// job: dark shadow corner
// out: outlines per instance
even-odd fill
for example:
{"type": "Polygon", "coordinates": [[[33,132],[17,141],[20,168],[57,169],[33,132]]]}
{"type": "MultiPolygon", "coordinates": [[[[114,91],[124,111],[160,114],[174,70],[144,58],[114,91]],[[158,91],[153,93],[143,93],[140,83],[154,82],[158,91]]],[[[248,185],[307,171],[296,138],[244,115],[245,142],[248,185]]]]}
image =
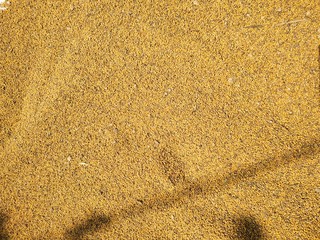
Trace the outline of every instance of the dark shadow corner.
{"type": "Polygon", "coordinates": [[[3,240],[9,240],[9,236],[5,228],[6,221],[8,220],[8,216],[5,214],[4,213],[0,213],[0,239],[3,240]]]}
{"type": "Polygon", "coordinates": [[[92,233],[96,232],[110,223],[110,217],[107,216],[102,214],[93,214],[83,222],[68,230],[65,234],[66,239],[76,240],[81,239],[85,236],[92,233]]]}
{"type": "Polygon", "coordinates": [[[262,227],[256,220],[256,219],[251,216],[242,216],[235,220],[235,239],[242,240],[261,240],[265,239],[265,238],[262,227]]]}

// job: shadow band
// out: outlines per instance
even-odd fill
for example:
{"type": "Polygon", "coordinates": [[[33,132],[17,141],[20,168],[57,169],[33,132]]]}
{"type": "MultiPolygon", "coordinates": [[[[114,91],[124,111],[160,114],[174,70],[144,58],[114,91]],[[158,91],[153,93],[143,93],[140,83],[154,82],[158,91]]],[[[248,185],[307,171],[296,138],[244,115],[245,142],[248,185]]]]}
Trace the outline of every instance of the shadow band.
{"type": "MultiPolygon", "coordinates": [[[[80,239],[85,235],[97,231],[103,227],[110,226],[111,219],[114,224],[121,221],[121,219],[128,218],[146,213],[147,211],[158,210],[172,206],[178,203],[182,204],[185,200],[194,198],[199,195],[216,194],[229,187],[239,183],[246,179],[254,177],[261,173],[273,170],[285,166],[290,163],[296,162],[303,157],[308,157],[316,155],[320,152],[320,143],[319,139],[315,139],[301,145],[300,147],[282,155],[260,161],[242,169],[239,169],[223,176],[212,180],[210,176],[208,176],[204,179],[196,182],[183,182],[180,187],[178,185],[173,193],[159,193],[155,198],[147,200],[143,200],[143,204],[140,202],[136,204],[115,212],[109,216],[101,215],[91,217],[81,224],[68,231],[66,235],[72,239],[80,239]]],[[[247,234],[240,232],[251,231],[256,232],[256,236],[260,236],[260,227],[250,219],[244,219],[239,225],[238,235],[244,236],[247,234]],[[241,231],[241,226],[243,227],[241,231]]],[[[260,239],[259,237],[251,238],[242,237],[242,239],[260,239]]]]}

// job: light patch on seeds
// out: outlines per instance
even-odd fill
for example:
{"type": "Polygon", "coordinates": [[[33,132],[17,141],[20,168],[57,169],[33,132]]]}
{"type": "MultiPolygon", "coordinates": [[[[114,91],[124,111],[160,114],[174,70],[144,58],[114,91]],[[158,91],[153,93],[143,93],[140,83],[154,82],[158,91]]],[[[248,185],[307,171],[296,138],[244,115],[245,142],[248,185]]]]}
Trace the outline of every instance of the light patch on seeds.
{"type": "Polygon", "coordinates": [[[7,10],[8,6],[10,3],[9,1],[5,0],[0,0],[0,11],[2,11],[7,10]]]}

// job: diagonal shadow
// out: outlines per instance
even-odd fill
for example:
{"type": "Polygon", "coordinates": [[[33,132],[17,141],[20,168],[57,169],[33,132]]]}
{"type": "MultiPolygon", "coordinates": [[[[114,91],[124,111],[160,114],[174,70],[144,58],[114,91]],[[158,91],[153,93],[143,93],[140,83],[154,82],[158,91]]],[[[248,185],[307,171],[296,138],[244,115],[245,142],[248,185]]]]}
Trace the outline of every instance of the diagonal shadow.
{"type": "Polygon", "coordinates": [[[114,214],[110,219],[129,217],[137,214],[142,213],[154,208],[169,207],[178,202],[195,197],[201,194],[215,194],[224,190],[245,180],[256,176],[261,173],[273,170],[285,166],[290,163],[298,162],[303,157],[309,157],[318,154],[320,151],[320,139],[315,139],[303,144],[298,148],[291,151],[280,156],[265,159],[242,169],[239,169],[216,179],[214,179],[210,176],[208,176],[204,179],[196,182],[190,182],[185,184],[179,188],[177,187],[175,193],[160,193],[158,197],[149,200],[145,200],[143,205],[139,204],[133,205],[114,214]]]}
{"type": "MultiPolygon", "coordinates": [[[[196,182],[185,182],[179,187],[177,186],[175,191],[172,193],[161,192],[154,198],[147,200],[139,201],[139,203],[132,205],[107,216],[101,215],[103,218],[109,220],[104,222],[103,226],[109,226],[118,222],[122,219],[128,218],[143,214],[149,211],[158,210],[172,206],[177,203],[182,203],[189,199],[195,198],[200,195],[213,194],[217,194],[222,191],[247,179],[252,178],[264,172],[271,171],[287,165],[290,163],[298,162],[302,157],[309,157],[320,153],[320,139],[313,139],[304,143],[298,148],[279,156],[271,157],[255,163],[241,169],[236,170],[221,177],[214,179],[210,176],[208,176],[204,179],[196,182]]],[[[89,224],[82,224],[75,227],[74,229],[82,229],[80,235],[77,235],[78,239],[86,234],[91,233],[95,231],[95,227],[93,227],[89,224]]],[[[89,218],[87,222],[91,221],[89,218]]]]}
{"type": "Polygon", "coordinates": [[[65,238],[68,239],[75,240],[82,239],[84,236],[97,231],[104,226],[109,223],[110,219],[106,216],[102,214],[94,214],[91,216],[86,220],[82,223],[69,230],[65,233],[65,238]]]}

